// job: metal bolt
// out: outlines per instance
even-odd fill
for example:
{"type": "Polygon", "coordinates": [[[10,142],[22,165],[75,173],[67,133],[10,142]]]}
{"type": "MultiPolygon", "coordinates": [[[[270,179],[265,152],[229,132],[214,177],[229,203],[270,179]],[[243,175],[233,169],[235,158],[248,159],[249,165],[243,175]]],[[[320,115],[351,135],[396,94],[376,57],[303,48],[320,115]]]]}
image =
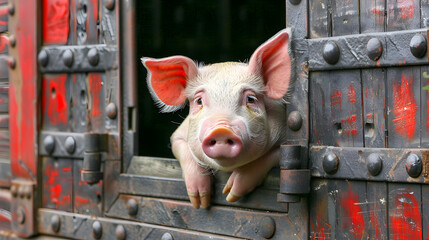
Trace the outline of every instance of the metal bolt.
{"type": "Polygon", "coordinates": [[[8,57],[7,60],[8,64],[11,69],[15,69],[16,65],[16,60],[13,58],[12,57],[8,57]]]}
{"type": "Polygon", "coordinates": [[[115,232],[116,236],[116,239],[119,240],[124,240],[126,237],[126,232],[125,228],[121,225],[118,225],[116,228],[115,232]]]}
{"type": "Polygon", "coordinates": [[[415,178],[419,177],[422,171],[422,162],[419,156],[413,153],[407,157],[405,167],[406,165],[406,169],[409,176],[415,178]]]}
{"type": "Polygon", "coordinates": [[[326,43],[323,48],[323,57],[327,63],[331,64],[332,65],[338,62],[340,55],[340,50],[336,42],[330,41],[326,43]]]}
{"type": "Polygon", "coordinates": [[[13,197],[17,197],[18,193],[18,189],[17,185],[13,184],[10,189],[13,197]]]}
{"type": "Polygon", "coordinates": [[[372,176],[376,176],[381,172],[382,166],[382,159],[380,154],[376,153],[373,153],[368,156],[366,163],[368,171],[372,176]]]}
{"type": "Polygon", "coordinates": [[[26,190],[24,185],[20,185],[18,189],[18,196],[22,198],[24,198],[26,194],[26,190]]]}
{"type": "Polygon", "coordinates": [[[24,224],[25,220],[25,211],[23,207],[21,206],[19,206],[17,210],[17,219],[18,223],[23,224],[24,224]]]}
{"type": "Polygon", "coordinates": [[[16,39],[15,34],[14,36],[13,34],[9,36],[9,43],[11,47],[15,47],[16,45],[16,39]]]}
{"type": "Polygon", "coordinates": [[[93,49],[90,49],[87,56],[88,56],[88,60],[89,62],[92,66],[96,66],[99,62],[99,54],[97,49],[95,48],[91,48],[93,49]]]}
{"type": "Polygon", "coordinates": [[[25,187],[24,190],[25,197],[28,199],[31,199],[32,195],[32,187],[33,186],[29,185],[25,187]]]}
{"type": "Polygon", "coordinates": [[[137,203],[135,199],[129,199],[127,203],[127,207],[128,213],[130,216],[136,216],[138,211],[138,207],[137,203]]]}
{"type": "Polygon", "coordinates": [[[15,8],[13,4],[11,3],[9,3],[8,6],[8,11],[9,15],[13,16],[15,12],[15,8]]]}
{"type": "Polygon", "coordinates": [[[421,57],[425,56],[427,49],[427,42],[426,38],[422,35],[421,34],[418,34],[414,35],[410,42],[410,50],[414,56],[418,58],[423,58],[421,57]]]}
{"type": "Polygon", "coordinates": [[[115,103],[111,102],[106,106],[106,112],[107,116],[111,119],[115,119],[117,115],[117,109],[115,103]]]}
{"type": "Polygon", "coordinates": [[[301,114],[297,111],[293,111],[289,114],[288,119],[288,121],[287,122],[290,129],[294,131],[298,131],[301,128],[303,120],[301,114]]]}
{"type": "Polygon", "coordinates": [[[48,65],[49,61],[49,56],[46,50],[41,50],[38,55],[38,61],[41,66],[46,67],[48,65]]]}
{"type": "Polygon", "coordinates": [[[95,221],[92,226],[92,229],[93,237],[97,239],[100,239],[102,235],[102,226],[100,222],[99,221],[95,221]]]}
{"type": "Polygon", "coordinates": [[[161,240],[174,240],[173,236],[169,233],[167,232],[168,233],[164,233],[161,238],[161,240]]]}
{"type": "Polygon", "coordinates": [[[324,171],[329,174],[334,174],[337,172],[339,164],[339,159],[337,155],[331,152],[329,152],[324,156],[322,164],[324,171]]]}
{"type": "Polygon", "coordinates": [[[257,230],[256,230],[258,235],[262,238],[267,239],[271,238],[274,234],[276,229],[276,225],[274,220],[272,217],[266,216],[262,218],[260,222],[257,230]]]}
{"type": "Polygon", "coordinates": [[[45,149],[48,154],[50,154],[54,151],[55,147],[55,142],[54,138],[50,135],[49,135],[45,137],[43,143],[45,149]]]}
{"type": "Polygon", "coordinates": [[[56,233],[59,232],[61,223],[60,220],[59,216],[57,215],[52,215],[51,220],[51,225],[52,231],[56,233]]]}
{"type": "Polygon", "coordinates": [[[65,141],[65,148],[67,152],[71,154],[74,153],[76,146],[76,142],[74,138],[70,136],[68,136],[65,141]]]}
{"type": "Polygon", "coordinates": [[[380,58],[383,51],[383,48],[381,43],[379,39],[377,38],[373,38],[369,40],[367,44],[367,54],[370,59],[374,61],[376,61],[380,58]]]}
{"type": "Polygon", "coordinates": [[[291,4],[296,5],[297,5],[302,1],[300,0],[289,0],[291,4]]]}
{"type": "Polygon", "coordinates": [[[115,0],[107,0],[105,6],[107,9],[111,11],[114,10],[115,4],[115,0]]]}
{"type": "Polygon", "coordinates": [[[68,49],[64,51],[62,57],[63,62],[65,66],[70,67],[73,65],[73,54],[72,50],[68,49]]]}

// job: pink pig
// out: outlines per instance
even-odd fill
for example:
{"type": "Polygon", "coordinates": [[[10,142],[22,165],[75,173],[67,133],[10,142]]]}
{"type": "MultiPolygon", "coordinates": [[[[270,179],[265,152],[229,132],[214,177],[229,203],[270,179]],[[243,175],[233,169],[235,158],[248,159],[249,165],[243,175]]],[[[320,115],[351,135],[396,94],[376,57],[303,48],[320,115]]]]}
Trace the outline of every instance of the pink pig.
{"type": "Polygon", "coordinates": [[[189,100],[190,110],[188,116],[171,137],[172,150],[174,155],[180,162],[190,201],[195,208],[210,206],[211,182],[210,169],[232,171],[223,193],[229,193],[225,200],[232,202],[236,201],[262,183],[268,171],[279,162],[280,143],[284,143],[286,136],[286,106],[284,98],[291,90],[291,61],[289,53],[290,28],[281,31],[259,47],[251,57],[249,63],[227,62],[198,67],[189,57],[175,56],[160,59],[142,58],[142,62],[148,71],[147,82],[152,95],[163,112],[172,112],[184,106],[189,100]]]}

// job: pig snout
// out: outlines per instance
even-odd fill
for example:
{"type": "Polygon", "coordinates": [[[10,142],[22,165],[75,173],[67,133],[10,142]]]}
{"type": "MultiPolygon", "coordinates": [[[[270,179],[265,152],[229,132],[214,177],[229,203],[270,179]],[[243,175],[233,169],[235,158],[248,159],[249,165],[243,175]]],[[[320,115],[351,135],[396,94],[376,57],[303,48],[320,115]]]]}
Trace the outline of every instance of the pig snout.
{"type": "Polygon", "coordinates": [[[232,131],[228,128],[222,127],[217,127],[210,132],[202,141],[202,148],[204,152],[208,157],[216,159],[217,158],[233,158],[237,157],[240,153],[242,149],[242,142],[240,138],[232,131]]]}

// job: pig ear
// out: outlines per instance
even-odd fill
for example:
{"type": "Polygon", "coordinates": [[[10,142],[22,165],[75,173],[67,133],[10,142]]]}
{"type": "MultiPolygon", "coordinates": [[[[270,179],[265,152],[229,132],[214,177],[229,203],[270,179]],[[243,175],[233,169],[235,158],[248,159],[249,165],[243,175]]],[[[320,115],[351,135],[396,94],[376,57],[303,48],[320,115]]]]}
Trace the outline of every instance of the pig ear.
{"type": "Polygon", "coordinates": [[[264,81],[267,96],[273,99],[280,99],[284,97],[292,85],[291,82],[291,60],[289,54],[289,41],[291,38],[291,29],[288,28],[281,31],[257,48],[251,57],[249,63],[249,69],[252,73],[261,75],[264,81]]]}
{"type": "Polygon", "coordinates": [[[160,59],[146,58],[141,58],[142,62],[148,71],[147,82],[150,91],[158,106],[161,107],[161,112],[172,112],[182,107],[185,103],[186,99],[185,90],[188,80],[195,78],[198,72],[196,64],[189,58],[182,56],[174,56],[160,59]]]}

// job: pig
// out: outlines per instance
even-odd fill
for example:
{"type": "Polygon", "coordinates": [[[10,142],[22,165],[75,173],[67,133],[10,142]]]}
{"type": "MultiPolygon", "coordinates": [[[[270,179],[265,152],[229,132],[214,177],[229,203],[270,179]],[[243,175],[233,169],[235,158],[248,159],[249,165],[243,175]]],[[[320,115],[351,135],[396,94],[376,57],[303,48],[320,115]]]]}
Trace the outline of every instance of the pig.
{"type": "Polygon", "coordinates": [[[212,172],[218,170],[232,172],[223,190],[223,194],[227,194],[226,201],[235,202],[261,184],[268,171],[280,161],[280,145],[286,141],[286,98],[292,93],[293,85],[291,78],[291,62],[289,43],[292,31],[288,28],[281,31],[257,48],[247,63],[237,62],[227,62],[208,65],[198,65],[186,56],[174,56],[158,59],[143,57],[142,62],[148,72],[147,82],[151,95],[162,112],[174,112],[189,103],[189,114],[170,138],[173,154],[180,163],[190,202],[196,209],[210,207],[212,172]]]}

